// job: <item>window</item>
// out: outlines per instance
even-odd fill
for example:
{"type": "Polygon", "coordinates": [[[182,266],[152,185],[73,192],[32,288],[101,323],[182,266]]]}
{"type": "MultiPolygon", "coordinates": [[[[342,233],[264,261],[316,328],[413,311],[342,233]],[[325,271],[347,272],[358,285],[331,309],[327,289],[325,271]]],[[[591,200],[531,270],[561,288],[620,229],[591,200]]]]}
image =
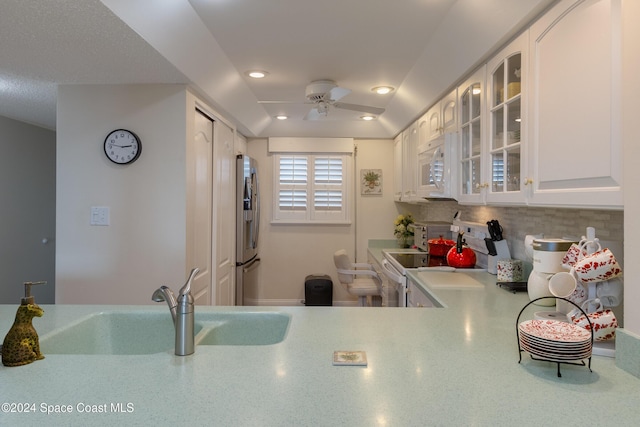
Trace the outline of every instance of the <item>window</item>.
{"type": "Polygon", "coordinates": [[[351,198],[350,173],[351,156],[346,154],[279,154],[274,156],[274,195],[274,222],[293,223],[350,223],[348,206],[351,198]]]}

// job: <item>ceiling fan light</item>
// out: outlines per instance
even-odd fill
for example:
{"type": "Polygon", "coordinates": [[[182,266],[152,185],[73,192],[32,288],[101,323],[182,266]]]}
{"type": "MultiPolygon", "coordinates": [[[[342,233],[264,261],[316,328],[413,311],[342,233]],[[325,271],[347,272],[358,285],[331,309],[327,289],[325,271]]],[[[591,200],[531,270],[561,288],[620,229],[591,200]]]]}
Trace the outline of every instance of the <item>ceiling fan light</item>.
{"type": "Polygon", "coordinates": [[[321,101],[317,103],[316,107],[317,111],[319,114],[327,116],[328,114],[328,107],[329,107],[327,103],[323,101],[321,101]]]}
{"type": "Polygon", "coordinates": [[[394,88],[390,86],[380,86],[370,89],[377,94],[382,95],[388,94],[394,90],[394,88]]]}
{"type": "Polygon", "coordinates": [[[269,73],[265,71],[261,70],[249,70],[245,72],[246,77],[247,76],[256,79],[260,79],[266,77],[269,73]]]}

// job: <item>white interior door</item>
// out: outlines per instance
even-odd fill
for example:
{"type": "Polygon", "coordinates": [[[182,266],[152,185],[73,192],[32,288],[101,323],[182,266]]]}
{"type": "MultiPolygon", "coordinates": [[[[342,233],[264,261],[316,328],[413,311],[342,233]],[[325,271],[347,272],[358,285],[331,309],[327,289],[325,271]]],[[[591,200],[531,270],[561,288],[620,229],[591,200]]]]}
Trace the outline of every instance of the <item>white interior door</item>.
{"type": "Polygon", "coordinates": [[[216,303],[212,299],[212,238],[213,210],[213,135],[214,121],[197,110],[195,110],[195,128],[193,146],[193,154],[194,187],[192,203],[191,216],[193,231],[191,235],[191,255],[190,260],[194,263],[187,268],[199,267],[200,271],[192,283],[192,291],[196,305],[210,305],[216,303]]]}
{"type": "Polygon", "coordinates": [[[235,295],[233,275],[235,267],[234,259],[235,227],[235,167],[234,134],[233,130],[222,122],[216,121],[214,125],[215,155],[215,207],[214,211],[215,219],[214,257],[215,261],[215,305],[234,305],[235,295]]]}

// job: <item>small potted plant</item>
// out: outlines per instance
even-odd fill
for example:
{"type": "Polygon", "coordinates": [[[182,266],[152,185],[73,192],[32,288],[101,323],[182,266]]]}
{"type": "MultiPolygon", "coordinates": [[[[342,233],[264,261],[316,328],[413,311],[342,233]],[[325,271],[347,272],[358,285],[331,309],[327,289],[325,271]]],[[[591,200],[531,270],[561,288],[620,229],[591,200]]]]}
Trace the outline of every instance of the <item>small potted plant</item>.
{"type": "Polygon", "coordinates": [[[410,245],[410,240],[413,238],[414,234],[412,230],[407,226],[414,223],[414,219],[410,213],[402,216],[402,214],[397,217],[394,222],[395,227],[394,230],[394,234],[398,241],[398,245],[402,248],[408,248],[410,245]]]}

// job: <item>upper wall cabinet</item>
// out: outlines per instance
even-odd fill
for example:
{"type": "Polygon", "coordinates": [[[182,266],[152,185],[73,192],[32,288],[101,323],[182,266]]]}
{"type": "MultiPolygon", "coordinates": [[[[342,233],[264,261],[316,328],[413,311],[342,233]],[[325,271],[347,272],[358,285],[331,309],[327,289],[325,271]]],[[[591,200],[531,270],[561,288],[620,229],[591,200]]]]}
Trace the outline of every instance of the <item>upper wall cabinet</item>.
{"type": "Polygon", "coordinates": [[[529,164],[530,168],[529,203],[535,205],[576,206],[620,209],[623,205],[622,189],[621,96],[621,0],[563,0],[530,27],[530,69],[531,93],[529,105],[529,164]]]}
{"type": "Polygon", "coordinates": [[[486,135],[487,146],[487,175],[484,180],[489,183],[486,196],[487,203],[513,204],[525,204],[524,184],[522,179],[526,164],[524,160],[526,133],[526,87],[528,32],[524,32],[487,63],[487,101],[488,123],[486,135]]]}
{"type": "Polygon", "coordinates": [[[403,147],[402,145],[403,135],[401,132],[394,140],[394,201],[402,201],[403,187],[403,147]]]}
{"type": "Polygon", "coordinates": [[[413,202],[418,200],[417,191],[417,156],[418,134],[418,122],[414,122],[410,127],[405,130],[402,134],[403,141],[402,142],[403,157],[402,170],[402,194],[401,201],[408,202],[413,202]]]}
{"type": "Polygon", "coordinates": [[[482,134],[484,124],[485,72],[486,68],[483,66],[468,79],[458,87],[459,135],[459,147],[458,180],[460,184],[458,190],[458,200],[462,203],[479,204],[484,202],[485,190],[488,186],[487,182],[483,180],[482,167],[483,163],[482,134]]]}
{"type": "Polygon", "coordinates": [[[457,92],[454,88],[454,90],[429,109],[425,115],[419,121],[418,128],[419,138],[418,145],[426,144],[427,146],[432,141],[436,140],[446,132],[455,132],[457,123],[456,104],[457,92]]]}
{"type": "Polygon", "coordinates": [[[418,200],[417,191],[417,162],[418,122],[417,120],[394,139],[394,201],[405,202],[414,202],[418,200]]]}

